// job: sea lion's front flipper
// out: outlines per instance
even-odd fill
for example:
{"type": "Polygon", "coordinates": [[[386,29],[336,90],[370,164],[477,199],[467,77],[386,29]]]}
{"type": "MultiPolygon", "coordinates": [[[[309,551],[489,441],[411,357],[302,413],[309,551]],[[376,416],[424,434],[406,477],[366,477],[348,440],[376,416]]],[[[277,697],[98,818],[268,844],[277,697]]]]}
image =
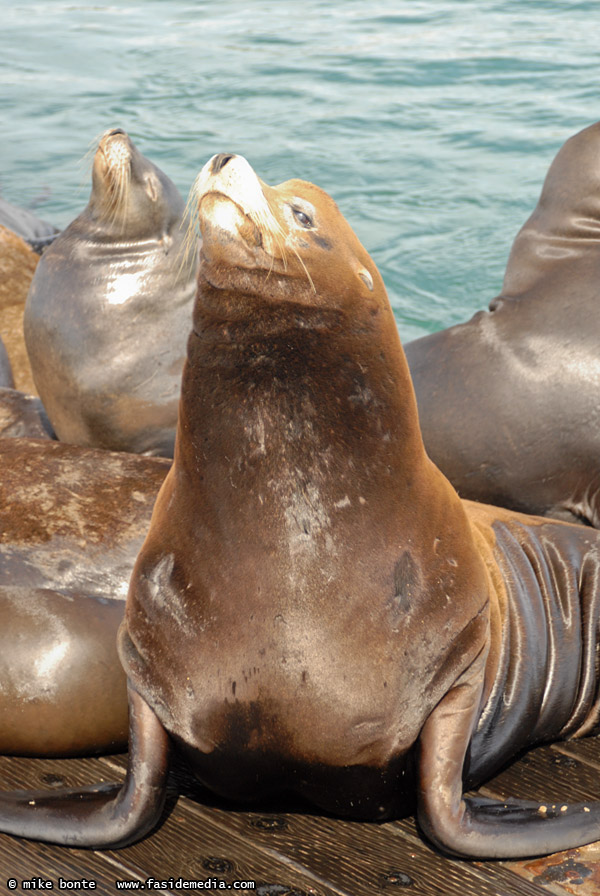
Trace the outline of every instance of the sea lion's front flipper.
{"type": "Polygon", "coordinates": [[[519,858],[548,854],[580,846],[600,839],[600,802],[583,803],[541,803],[511,799],[504,802],[478,797],[464,797],[462,776],[465,757],[479,711],[483,677],[481,669],[471,669],[441,701],[425,723],[420,738],[418,820],[425,834],[444,852],[463,857],[492,858],[519,858]]]}
{"type": "Polygon", "coordinates": [[[169,739],[163,727],[147,704],[133,689],[129,687],[129,757],[126,778],[122,785],[110,784],[53,792],[18,791],[0,794],[0,831],[17,836],[77,847],[110,848],[121,847],[144,836],[158,821],[164,804],[166,779],[168,768],[169,739]]]}

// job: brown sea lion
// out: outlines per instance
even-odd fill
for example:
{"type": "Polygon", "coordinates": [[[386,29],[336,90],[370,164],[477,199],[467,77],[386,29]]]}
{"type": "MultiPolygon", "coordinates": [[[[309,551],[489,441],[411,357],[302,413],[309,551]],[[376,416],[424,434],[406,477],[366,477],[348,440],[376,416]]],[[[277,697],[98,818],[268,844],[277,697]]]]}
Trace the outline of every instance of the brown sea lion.
{"type": "Polygon", "coordinates": [[[537,207],[517,236],[509,258],[501,294],[490,303],[489,311],[477,313],[470,321],[407,344],[406,354],[416,391],[421,426],[427,452],[458,490],[461,496],[560,519],[575,520],[600,528],[600,416],[598,412],[600,316],[597,287],[600,280],[600,122],[576,134],[564,144],[549,169],[537,207]]]}
{"type": "Polygon", "coordinates": [[[125,678],[116,654],[116,633],[123,616],[125,595],[133,564],[147,530],[155,497],[170,465],[166,459],[137,457],[36,439],[0,438],[0,747],[0,752],[36,755],[69,755],[119,749],[127,740],[127,700],[125,678]]]}
{"type": "Polygon", "coordinates": [[[15,585],[124,600],[134,562],[147,530],[155,498],[169,467],[166,459],[136,457],[129,454],[82,448],[50,440],[3,438],[0,444],[0,586],[15,585]]]}
{"type": "Polygon", "coordinates": [[[131,452],[172,456],[181,376],[195,290],[196,249],[185,255],[184,201],[169,177],[139,152],[124,131],[115,128],[102,137],[94,158],[91,197],[86,209],[68,226],[44,253],[29,292],[25,314],[25,338],[37,387],[58,438],[66,442],[131,452]]]}
{"type": "Polygon", "coordinates": [[[596,645],[600,607],[600,533],[587,528],[463,502],[424,451],[410,376],[380,274],[330,197],[313,185],[294,179],[274,188],[262,183],[242,157],[220,154],[207,163],[195,186],[204,243],[194,321],[183,379],[174,464],[159,493],[147,539],[135,564],[118,649],[128,678],[131,713],[129,768],[125,784],[54,794],[0,794],[0,831],[79,846],[119,846],[141,836],[156,822],[163,802],[169,739],[185,754],[199,777],[213,790],[240,799],[291,790],[336,813],[380,819],[404,810],[407,774],[415,764],[419,822],[427,835],[445,851],[464,856],[519,856],[555,851],[600,838],[600,804],[501,803],[462,795],[517,752],[536,742],[587,733],[596,727],[598,714],[596,645]]]}
{"type": "Polygon", "coordinates": [[[0,586],[0,753],[16,755],[67,756],[119,750],[127,743],[127,705],[126,682],[116,651],[116,633],[123,616],[124,601],[101,596],[26,587],[0,586]]]}
{"type": "Polygon", "coordinates": [[[0,337],[4,342],[13,371],[14,383],[19,390],[32,394],[37,394],[25,345],[23,326],[23,316],[27,295],[39,258],[29,245],[18,235],[0,224],[0,337]]]}

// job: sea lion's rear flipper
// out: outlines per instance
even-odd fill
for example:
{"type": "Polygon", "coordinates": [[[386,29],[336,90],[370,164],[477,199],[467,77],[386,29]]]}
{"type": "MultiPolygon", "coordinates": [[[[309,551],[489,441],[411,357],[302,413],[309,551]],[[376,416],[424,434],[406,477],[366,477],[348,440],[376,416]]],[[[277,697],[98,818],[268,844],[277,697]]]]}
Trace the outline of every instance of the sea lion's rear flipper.
{"type": "Polygon", "coordinates": [[[462,775],[465,757],[479,710],[482,675],[471,675],[462,678],[438,705],[425,724],[420,737],[418,820],[425,834],[444,852],[462,857],[483,858],[520,858],[548,854],[580,846],[600,839],[600,803],[536,802],[516,800],[499,801],[478,797],[463,797],[462,775]]]}
{"type": "Polygon", "coordinates": [[[168,736],[160,722],[142,698],[130,687],[129,692],[129,757],[126,778],[122,785],[110,784],[52,792],[20,791],[0,794],[0,831],[17,836],[70,846],[101,848],[115,848],[124,846],[144,836],[158,821],[164,804],[169,748],[168,736]]]}

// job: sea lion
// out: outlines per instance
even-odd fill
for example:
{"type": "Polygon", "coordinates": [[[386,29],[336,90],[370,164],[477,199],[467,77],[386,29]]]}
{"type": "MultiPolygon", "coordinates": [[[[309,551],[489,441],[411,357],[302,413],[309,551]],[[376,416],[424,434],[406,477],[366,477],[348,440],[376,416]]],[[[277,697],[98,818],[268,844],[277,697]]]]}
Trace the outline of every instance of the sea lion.
{"type": "Polygon", "coordinates": [[[39,254],[54,240],[59,231],[52,225],[40,219],[30,211],[13,205],[0,197],[0,224],[17,234],[29,244],[33,250],[39,254]]]}
{"type": "Polygon", "coordinates": [[[14,379],[9,357],[3,342],[0,337],[0,388],[14,388],[14,379]]]}
{"type": "Polygon", "coordinates": [[[0,388],[0,438],[21,438],[52,439],[54,435],[51,425],[39,398],[25,394],[13,388],[0,388]]]}
{"type": "Polygon", "coordinates": [[[44,253],[29,292],[25,313],[25,337],[35,381],[58,438],[66,442],[121,451],[172,456],[181,375],[195,291],[196,249],[185,255],[184,203],[175,186],[163,172],[140,153],[124,131],[115,128],[102,136],[94,158],[90,203],[44,253]]]}
{"type": "Polygon", "coordinates": [[[116,633],[123,616],[124,601],[101,596],[26,587],[0,586],[0,719],[0,753],[13,755],[64,756],[117,751],[127,744],[127,705],[126,682],[116,651],[116,633]]]}
{"type": "Polygon", "coordinates": [[[19,390],[32,394],[37,394],[24,339],[23,322],[24,309],[28,291],[38,263],[39,257],[21,237],[7,228],[0,225],[0,337],[4,342],[13,371],[14,383],[19,390]]]}
{"type": "Polygon", "coordinates": [[[174,463],[157,498],[150,528],[133,572],[118,650],[127,675],[131,710],[129,768],[125,784],[54,794],[0,794],[0,831],[79,846],[122,846],[151,829],[161,810],[170,740],[183,752],[202,781],[217,792],[240,799],[291,790],[336,813],[381,819],[404,809],[407,774],[415,764],[419,823],[431,840],[447,852],[464,856],[519,856],[555,851],[600,838],[600,804],[503,803],[463,796],[465,788],[481,780],[521,749],[540,740],[585,734],[597,724],[596,636],[600,611],[600,533],[587,528],[463,502],[424,451],[409,373],[381,276],[331,198],[316,186],[295,179],[273,188],[261,182],[243,157],[222,154],[208,161],[195,185],[203,243],[198,292],[184,373],[174,463]]]}
{"type": "Polygon", "coordinates": [[[0,719],[0,752],[33,755],[70,755],[119,749],[127,742],[127,696],[124,675],[116,654],[116,633],[124,613],[124,600],[133,565],[149,524],[154,499],[170,465],[166,459],[137,457],[35,439],[0,438],[0,719]]]}
{"type": "Polygon", "coordinates": [[[598,413],[600,313],[597,296],[600,273],[600,122],[571,137],[560,150],[549,169],[537,207],[517,236],[509,257],[501,294],[468,322],[407,344],[406,354],[415,387],[424,442],[431,459],[441,468],[462,496],[536,514],[581,522],[600,528],[600,417],[598,413]]]}
{"type": "Polygon", "coordinates": [[[135,559],[146,534],[155,498],[169,467],[167,459],[138,457],[128,454],[83,448],[49,440],[18,438],[2,438],[0,445],[0,587],[17,586],[93,595],[105,598],[124,600],[135,559]]]}

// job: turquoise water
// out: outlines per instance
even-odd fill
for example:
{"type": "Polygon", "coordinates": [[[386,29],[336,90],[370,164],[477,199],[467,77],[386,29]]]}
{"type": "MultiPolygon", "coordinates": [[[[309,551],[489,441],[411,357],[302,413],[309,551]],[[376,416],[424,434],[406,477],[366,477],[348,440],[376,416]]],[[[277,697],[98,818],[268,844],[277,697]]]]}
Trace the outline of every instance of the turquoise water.
{"type": "Polygon", "coordinates": [[[23,205],[34,203],[38,214],[62,227],[85,206],[89,192],[90,148],[98,134],[111,126],[125,127],[142,151],[163,168],[186,194],[201,165],[217,150],[243,153],[264,180],[274,183],[296,176],[318,182],[335,198],[383,273],[404,341],[465,319],[498,293],[512,239],[536,203],[545,172],[559,146],[571,134],[600,118],[598,31],[599,9],[595,2],[452,0],[359,0],[190,3],[168,0],[102,3],[27,0],[18,4],[0,0],[0,190],[5,199],[23,205]]]}

